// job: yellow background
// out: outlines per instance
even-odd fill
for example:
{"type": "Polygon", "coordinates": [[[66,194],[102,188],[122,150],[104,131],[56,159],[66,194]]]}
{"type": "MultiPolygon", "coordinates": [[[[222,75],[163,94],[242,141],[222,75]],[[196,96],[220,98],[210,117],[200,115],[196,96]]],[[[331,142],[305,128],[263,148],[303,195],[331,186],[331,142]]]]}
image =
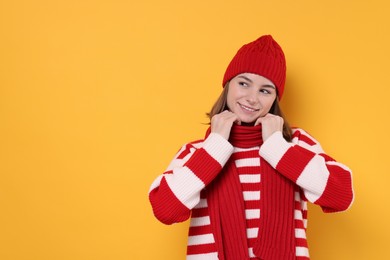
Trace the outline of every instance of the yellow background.
{"type": "Polygon", "coordinates": [[[165,227],[154,218],[147,197],[150,184],[163,171],[182,144],[202,137],[206,128],[205,114],[221,91],[221,81],[226,66],[239,47],[263,34],[272,34],[285,50],[288,64],[288,81],[282,104],[291,124],[302,127],[318,139],[329,154],[348,165],[354,172],[355,203],[349,211],[341,214],[323,214],[317,207],[311,206],[309,214],[309,240],[312,260],[343,259],[390,259],[389,160],[389,115],[390,7],[387,0],[357,1],[326,0],[322,1],[297,0],[247,1],[166,1],[38,0],[32,1],[0,0],[0,259],[78,260],[85,259],[184,259],[188,222],[165,227]]]}

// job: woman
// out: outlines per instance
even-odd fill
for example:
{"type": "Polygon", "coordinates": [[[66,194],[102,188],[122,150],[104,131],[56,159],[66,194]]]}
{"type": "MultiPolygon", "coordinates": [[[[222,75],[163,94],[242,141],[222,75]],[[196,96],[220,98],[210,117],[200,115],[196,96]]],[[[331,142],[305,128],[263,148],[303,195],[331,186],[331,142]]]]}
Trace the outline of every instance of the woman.
{"type": "Polygon", "coordinates": [[[310,259],[306,237],[307,219],[307,201],[318,205],[326,212],[344,211],[352,205],[353,197],[351,171],[345,166],[326,155],[317,141],[303,130],[298,128],[290,129],[278,105],[284,90],[286,74],[286,65],[284,53],[276,41],[269,34],[241,47],[228,66],[223,79],[224,88],[221,95],[209,113],[210,125],[204,139],[183,145],[165,172],[156,179],[150,187],[149,197],[155,215],[162,223],[169,224],[185,221],[191,217],[187,251],[187,259],[227,259],[231,260],[252,259],[278,260],[301,259],[310,259]]]}

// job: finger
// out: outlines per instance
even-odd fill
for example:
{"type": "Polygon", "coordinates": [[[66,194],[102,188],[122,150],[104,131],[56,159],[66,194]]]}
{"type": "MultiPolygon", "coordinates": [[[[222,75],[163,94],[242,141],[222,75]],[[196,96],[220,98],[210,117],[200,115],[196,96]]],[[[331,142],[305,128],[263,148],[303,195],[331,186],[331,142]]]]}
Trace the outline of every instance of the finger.
{"type": "Polygon", "coordinates": [[[278,117],[278,116],[271,113],[268,113],[263,117],[268,118],[278,117]]]}
{"type": "Polygon", "coordinates": [[[255,127],[257,125],[263,124],[262,123],[273,116],[273,115],[269,113],[263,116],[258,118],[255,123],[255,127]]]}
{"type": "Polygon", "coordinates": [[[254,125],[255,126],[260,125],[262,122],[263,118],[261,117],[257,119],[254,125]]]}
{"type": "Polygon", "coordinates": [[[226,110],[224,111],[219,114],[218,113],[218,117],[224,119],[228,119],[236,116],[235,115],[235,114],[229,111],[226,110]]]}

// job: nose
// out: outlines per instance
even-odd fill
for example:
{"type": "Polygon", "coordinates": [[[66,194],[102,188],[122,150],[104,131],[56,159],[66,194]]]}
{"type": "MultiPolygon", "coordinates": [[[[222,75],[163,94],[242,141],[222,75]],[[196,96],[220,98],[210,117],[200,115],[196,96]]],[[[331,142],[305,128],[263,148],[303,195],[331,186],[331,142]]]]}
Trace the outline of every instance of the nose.
{"type": "Polygon", "coordinates": [[[247,93],[246,99],[249,104],[253,105],[258,103],[259,102],[258,95],[258,91],[255,89],[253,89],[247,93]]]}

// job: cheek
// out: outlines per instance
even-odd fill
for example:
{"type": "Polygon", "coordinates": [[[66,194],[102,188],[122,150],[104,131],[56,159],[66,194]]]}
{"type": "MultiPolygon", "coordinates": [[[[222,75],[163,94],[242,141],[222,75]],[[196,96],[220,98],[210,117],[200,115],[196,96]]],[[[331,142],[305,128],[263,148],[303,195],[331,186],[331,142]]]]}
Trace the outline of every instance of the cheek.
{"type": "Polygon", "coordinates": [[[264,104],[263,109],[263,113],[265,114],[269,113],[271,109],[274,102],[274,100],[269,100],[264,104]]]}
{"type": "Polygon", "coordinates": [[[237,94],[236,92],[231,90],[230,88],[229,90],[226,101],[227,103],[227,105],[229,109],[233,108],[235,103],[237,99],[237,94]]]}
{"type": "Polygon", "coordinates": [[[228,94],[226,101],[226,106],[230,109],[232,101],[231,100],[230,96],[228,94]]]}

